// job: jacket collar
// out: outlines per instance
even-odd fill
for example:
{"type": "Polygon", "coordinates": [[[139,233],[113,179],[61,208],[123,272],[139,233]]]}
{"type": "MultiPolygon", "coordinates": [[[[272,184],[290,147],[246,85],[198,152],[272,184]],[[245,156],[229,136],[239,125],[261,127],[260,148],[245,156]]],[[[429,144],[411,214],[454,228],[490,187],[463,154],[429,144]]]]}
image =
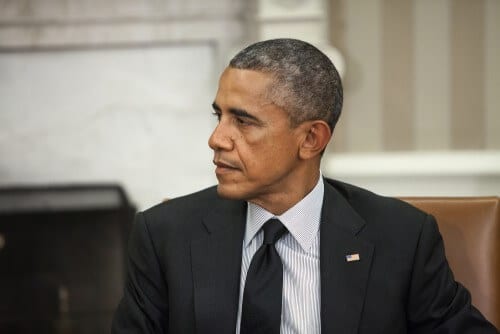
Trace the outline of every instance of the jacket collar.
{"type": "Polygon", "coordinates": [[[325,194],[322,211],[322,218],[320,226],[320,259],[321,281],[321,325],[323,333],[356,333],[361,317],[374,248],[373,244],[362,239],[359,235],[366,223],[358,214],[351,205],[345,195],[340,192],[331,184],[329,180],[325,178],[325,194]],[[351,255],[350,260],[346,258],[351,255]]]}

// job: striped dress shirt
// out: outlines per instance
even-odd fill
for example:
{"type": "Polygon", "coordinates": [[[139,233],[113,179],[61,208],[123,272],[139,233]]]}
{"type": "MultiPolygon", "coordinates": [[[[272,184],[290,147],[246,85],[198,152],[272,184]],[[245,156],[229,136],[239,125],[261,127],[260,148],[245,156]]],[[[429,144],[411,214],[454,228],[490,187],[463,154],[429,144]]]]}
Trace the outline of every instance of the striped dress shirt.
{"type": "Polygon", "coordinates": [[[243,242],[239,302],[236,333],[240,333],[240,328],[242,301],[247,272],[252,258],[255,253],[262,244],[263,240],[263,233],[261,228],[268,219],[277,218],[285,225],[290,232],[280,239],[275,246],[283,264],[283,280],[282,313],[280,333],[284,334],[301,333],[313,334],[321,332],[320,299],[319,226],[324,193],[324,182],[321,175],[316,185],[310,193],[294,206],[281,215],[276,216],[259,206],[248,202],[245,236],[243,242]]]}

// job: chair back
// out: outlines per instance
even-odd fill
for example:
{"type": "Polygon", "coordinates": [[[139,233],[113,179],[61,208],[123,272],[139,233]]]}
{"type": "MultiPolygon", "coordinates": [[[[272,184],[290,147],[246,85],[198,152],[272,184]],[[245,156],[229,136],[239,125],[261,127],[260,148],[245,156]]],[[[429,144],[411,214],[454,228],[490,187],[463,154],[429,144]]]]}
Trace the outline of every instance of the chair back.
{"type": "Polygon", "coordinates": [[[472,302],[496,327],[500,329],[500,202],[498,197],[470,197],[466,198],[456,197],[407,197],[401,199],[430,214],[436,218],[440,231],[443,237],[447,259],[457,281],[461,282],[471,292],[472,302]]]}

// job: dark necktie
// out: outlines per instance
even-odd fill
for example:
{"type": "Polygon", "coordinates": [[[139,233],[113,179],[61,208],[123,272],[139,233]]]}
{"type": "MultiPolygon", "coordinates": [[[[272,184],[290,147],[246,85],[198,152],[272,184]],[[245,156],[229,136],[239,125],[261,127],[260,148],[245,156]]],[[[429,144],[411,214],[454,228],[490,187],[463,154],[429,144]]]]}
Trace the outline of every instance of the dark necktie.
{"type": "Polygon", "coordinates": [[[277,219],[271,219],[266,222],[262,228],[264,232],[264,240],[262,245],[256,252],[251,261],[247,274],[243,296],[240,334],[279,334],[280,330],[281,318],[283,273],[283,268],[281,260],[275,248],[275,244],[283,235],[287,230],[285,226],[277,219]]]}

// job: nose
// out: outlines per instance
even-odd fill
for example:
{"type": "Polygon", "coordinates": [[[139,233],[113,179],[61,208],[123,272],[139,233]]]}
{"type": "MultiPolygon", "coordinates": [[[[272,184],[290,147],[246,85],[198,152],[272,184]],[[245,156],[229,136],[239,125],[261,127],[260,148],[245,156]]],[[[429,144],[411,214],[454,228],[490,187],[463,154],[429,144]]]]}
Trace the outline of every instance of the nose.
{"type": "Polygon", "coordinates": [[[221,120],[216,127],[209,138],[208,143],[209,147],[214,151],[223,150],[230,151],[233,147],[233,141],[226,126],[225,126],[221,120]]]}

